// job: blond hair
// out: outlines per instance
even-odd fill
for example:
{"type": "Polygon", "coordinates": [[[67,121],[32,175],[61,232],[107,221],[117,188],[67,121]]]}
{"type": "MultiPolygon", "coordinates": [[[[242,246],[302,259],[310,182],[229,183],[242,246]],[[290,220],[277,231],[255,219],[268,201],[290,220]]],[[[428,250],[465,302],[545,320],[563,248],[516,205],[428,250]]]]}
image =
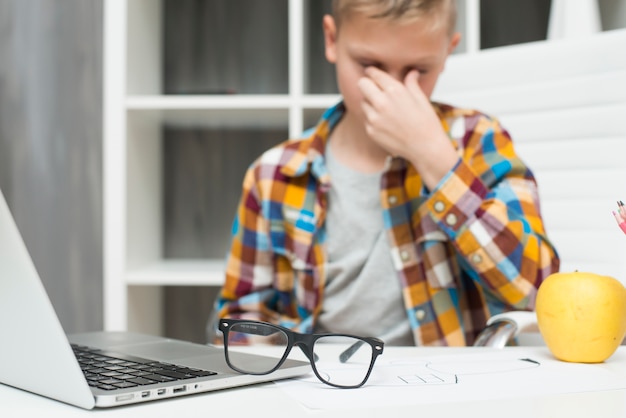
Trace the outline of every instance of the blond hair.
{"type": "Polygon", "coordinates": [[[455,31],[456,23],[456,0],[332,0],[332,13],[338,28],[342,20],[348,19],[353,15],[359,13],[365,14],[370,18],[377,18],[394,20],[399,21],[408,21],[426,18],[429,18],[433,29],[438,29],[443,24],[447,24],[448,28],[448,33],[451,34],[455,31]]]}

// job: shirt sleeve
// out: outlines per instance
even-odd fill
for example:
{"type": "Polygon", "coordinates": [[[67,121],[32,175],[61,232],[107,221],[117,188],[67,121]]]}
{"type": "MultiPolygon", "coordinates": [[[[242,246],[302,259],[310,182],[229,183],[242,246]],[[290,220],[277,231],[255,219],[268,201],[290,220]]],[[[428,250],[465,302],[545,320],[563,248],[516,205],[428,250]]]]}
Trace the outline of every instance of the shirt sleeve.
{"type": "Polygon", "coordinates": [[[533,309],[537,289],[544,279],[559,269],[559,260],[556,250],[547,238],[541,214],[537,184],[533,174],[516,154],[510,136],[496,120],[481,115],[465,119],[466,133],[459,143],[460,159],[452,170],[446,175],[432,192],[427,204],[432,218],[449,237],[456,249],[462,265],[475,282],[488,294],[493,296],[512,309],[533,309]]]}

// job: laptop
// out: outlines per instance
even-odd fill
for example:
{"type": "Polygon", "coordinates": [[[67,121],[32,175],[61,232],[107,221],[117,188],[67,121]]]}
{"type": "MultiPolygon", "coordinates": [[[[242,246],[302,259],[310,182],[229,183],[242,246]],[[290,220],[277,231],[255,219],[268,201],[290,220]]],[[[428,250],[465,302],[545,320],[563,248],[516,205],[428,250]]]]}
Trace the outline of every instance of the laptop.
{"type": "MultiPolygon", "coordinates": [[[[0,383],[21,389],[86,409],[131,404],[218,390],[302,375],[310,372],[310,364],[290,359],[274,374],[259,376],[240,374],[231,370],[225,362],[223,347],[198,344],[154,336],[122,332],[97,332],[69,335],[65,334],[17,227],[4,197],[0,190],[0,336],[0,383]]],[[[243,360],[253,362],[266,361],[268,357],[252,354],[237,354],[244,356],[243,360]]]]}

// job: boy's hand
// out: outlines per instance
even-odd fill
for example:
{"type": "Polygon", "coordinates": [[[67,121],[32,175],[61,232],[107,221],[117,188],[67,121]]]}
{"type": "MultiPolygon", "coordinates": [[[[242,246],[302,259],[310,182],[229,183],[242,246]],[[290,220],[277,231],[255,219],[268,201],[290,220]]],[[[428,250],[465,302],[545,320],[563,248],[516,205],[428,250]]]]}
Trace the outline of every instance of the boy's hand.
{"type": "Polygon", "coordinates": [[[433,109],[430,101],[422,91],[418,83],[419,73],[414,69],[406,75],[403,83],[378,68],[368,67],[365,71],[366,77],[361,78],[358,83],[364,98],[362,106],[365,117],[365,128],[368,135],[391,155],[403,157],[412,163],[420,173],[427,186],[432,189],[454,165],[458,159],[458,155],[442,127],[439,119],[433,109]]]}

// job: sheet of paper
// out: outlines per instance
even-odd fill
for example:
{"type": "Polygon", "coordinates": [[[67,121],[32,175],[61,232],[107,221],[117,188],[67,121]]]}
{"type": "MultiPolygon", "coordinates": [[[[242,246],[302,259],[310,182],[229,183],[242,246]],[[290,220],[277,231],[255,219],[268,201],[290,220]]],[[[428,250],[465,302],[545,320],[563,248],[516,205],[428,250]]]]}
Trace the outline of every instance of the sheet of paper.
{"type": "Polygon", "coordinates": [[[323,384],[312,374],[302,378],[276,382],[282,390],[306,406],[313,409],[330,409],[353,408],[356,403],[363,408],[399,405],[412,405],[500,399],[564,393],[599,391],[626,388],[626,355],[620,352],[620,359],[612,358],[608,363],[594,364],[584,364],[568,363],[555,360],[547,349],[541,350],[504,350],[496,352],[475,352],[459,355],[443,355],[426,358],[415,357],[395,358],[379,358],[366,385],[358,389],[337,389],[323,384]]]}

